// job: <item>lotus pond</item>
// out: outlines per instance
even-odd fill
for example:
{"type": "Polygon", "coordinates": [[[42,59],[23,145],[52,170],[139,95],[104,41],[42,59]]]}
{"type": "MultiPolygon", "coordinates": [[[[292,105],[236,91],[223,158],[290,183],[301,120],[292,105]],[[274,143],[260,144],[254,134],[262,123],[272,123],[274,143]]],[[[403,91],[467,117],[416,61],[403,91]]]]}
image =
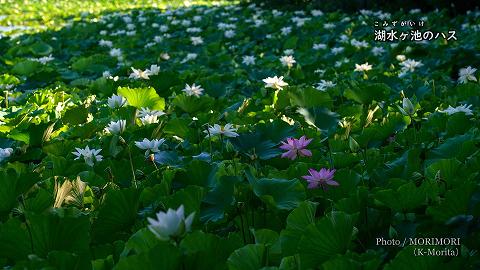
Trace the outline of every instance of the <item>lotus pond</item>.
{"type": "Polygon", "coordinates": [[[308,7],[297,10],[282,10],[259,4],[196,1],[167,5],[166,1],[21,1],[3,0],[0,8],[0,266],[6,269],[241,269],[326,269],[479,269],[480,263],[480,137],[479,123],[480,11],[473,11],[451,17],[445,9],[426,13],[418,10],[392,12],[361,10],[356,13],[328,12],[308,7]],[[411,26],[374,26],[384,22],[423,21],[422,31],[441,33],[456,32],[456,39],[377,41],[376,28],[411,32],[411,26]]]}

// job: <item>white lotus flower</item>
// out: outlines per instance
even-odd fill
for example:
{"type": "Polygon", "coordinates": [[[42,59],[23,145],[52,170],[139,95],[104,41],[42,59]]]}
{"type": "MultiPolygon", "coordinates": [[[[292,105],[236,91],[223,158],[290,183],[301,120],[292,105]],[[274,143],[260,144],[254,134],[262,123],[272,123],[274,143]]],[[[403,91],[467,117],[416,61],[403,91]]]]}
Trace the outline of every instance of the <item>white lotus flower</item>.
{"type": "Polygon", "coordinates": [[[112,76],[110,72],[110,71],[107,70],[102,73],[102,77],[107,78],[112,76]]]}
{"type": "Polygon", "coordinates": [[[287,56],[282,56],[280,59],[281,62],[283,66],[288,66],[286,67],[291,68],[296,61],[292,55],[285,55],[287,56]]]}
{"type": "Polygon", "coordinates": [[[167,32],[169,29],[167,25],[163,25],[161,26],[160,26],[159,30],[162,32],[167,32]]]}
{"type": "Polygon", "coordinates": [[[412,14],[417,14],[421,12],[421,9],[417,9],[419,8],[415,9],[411,9],[409,13],[412,14]]]}
{"type": "Polygon", "coordinates": [[[148,81],[150,73],[146,70],[147,71],[143,71],[139,69],[136,69],[132,67],[131,68],[133,72],[129,75],[129,78],[138,79],[147,79],[148,81]]]}
{"type": "Polygon", "coordinates": [[[344,47],[335,47],[331,49],[331,53],[335,55],[336,55],[343,52],[344,51],[344,47]]]}
{"type": "Polygon", "coordinates": [[[140,117],[140,122],[141,121],[143,125],[154,124],[152,123],[157,123],[159,122],[158,117],[159,116],[153,115],[147,115],[145,116],[141,118],[140,117]]]}
{"type": "Polygon", "coordinates": [[[224,33],[224,36],[227,38],[233,38],[236,34],[234,30],[230,29],[228,31],[227,29],[224,33]]]}
{"type": "Polygon", "coordinates": [[[291,19],[295,24],[296,22],[296,26],[299,27],[303,26],[305,23],[306,22],[312,20],[309,18],[304,18],[294,17],[291,19]]]}
{"type": "Polygon", "coordinates": [[[355,39],[354,39],[350,41],[351,45],[359,49],[362,48],[368,48],[369,46],[368,42],[364,41],[359,41],[355,39]]]}
{"type": "Polygon", "coordinates": [[[176,210],[170,209],[166,212],[161,211],[156,214],[157,219],[147,218],[149,222],[148,229],[154,234],[161,240],[165,241],[172,237],[176,237],[181,236],[187,232],[191,231],[191,226],[194,218],[195,212],[191,213],[186,219],[185,217],[184,210],[184,206],[182,205],[176,210]]]}
{"type": "Polygon", "coordinates": [[[265,20],[259,19],[254,19],[254,25],[255,27],[259,27],[266,24],[265,20]]]}
{"type": "Polygon", "coordinates": [[[233,24],[225,23],[221,22],[217,24],[217,28],[221,30],[234,29],[237,27],[233,24]]]}
{"type": "Polygon", "coordinates": [[[181,62],[181,63],[185,63],[191,60],[192,60],[196,59],[198,55],[195,53],[188,53],[185,57],[181,62]]]}
{"type": "Polygon", "coordinates": [[[187,84],[186,85],[184,89],[182,91],[186,93],[186,95],[190,96],[195,95],[193,96],[200,97],[198,96],[202,95],[204,89],[200,87],[202,86],[200,85],[195,85],[195,83],[191,85],[191,86],[187,84]]]}
{"type": "Polygon", "coordinates": [[[138,113],[138,117],[141,118],[146,116],[153,115],[158,117],[159,116],[165,115],[166,114],[162,111],[156,110],[151,110],[148,108],[142,107],[138,113]]]}
{"type": "MultiPolygon", "coordinates": [[[[187,20],[182,20],[182,26],[187,27],[189,27],[191,25],[191,21],[187,20]]],[[[185,1],[184,3],[186,3],[185,1]]]]}
{"type": "Polygon", "coordinates": [[[200,37],[190,37],[190,39],[191,41],[194,46],[198,45],[203,44],[203,39],[200,37]]]}
{"type": "Polygon", "coordinates": [[[311,12],[312,16],[316,17],[318,16],[322,16],[324,13],[320,10],[311,10],[311,12]]]}
{"type": "Polygon", "coordinates": [[[13,84],[0,84],[0,89],[9,90],[13,88],[14,87],[16,86],[13,84]]]}
{"type": "Polygon", "coordinates": [[[469,105],[465,104],[464,105],[458,106],[454,108],[455,107],[450,106],[446,109],[440,112],[446,113],[449,115],[451,115],[455,113],[462,112],[466,114],[467,115],[473,115],[472,110],[469,108],[473,105],[469,105]]]}
{"type": "Polygon", "coordinates": [[[224,126],[223,127],[217,124],[214,124],[214,126],[210,126],[208,127],[208,131],[204,131],[206,134],[207,132],[207,137],[210,136],[222,135],[226,137],[235,137],[239,136],[239,134],[235,132],[238,130],[232,126],[234,125],[230,124],[227,124],[224,126]]]}
{"type": "Polygon", "coordinates": [[[160,67],[159,66],[154,64],[155,65],[151,65],[149,69],[145,70],[146,74],[147,72],[149,76],[153,75],[157,75],[160,71],[160,67]]]}
{"type": "Polygon", "coordinates": [[[398,55],[396,56],[396,60],[397,60],[401,62],[405,61],[406,60],[406,56],[404,55],[398,55]]]}
{"type": "Polygon", "coordinates": [[[38,58],[31,58],[32,61],[35,61],[40,63],[44,65],[49,62],[55,59],[51,54],[48,56],[46,56],[38,58]]]}
{"type": "Polygon", "coordinates": [[[107,70],[102,73],[102,77],[108,79],[115,81],[118,81],[119,77],[117,76],[112,76],[110,72],[110,71],[107,70]]]}
{"type": "Polygon", "coordinates": [[[313,49],[316,50],[326,49],[327,47],[327,45],[322,43],[317,43],[313,44],[313,49]]]}
{"type": "Polygon", "coordinates": [[[127,15],[126,15],[122,17],[122,20],[127,24],[128,24],[132,22],[132,18],[127,15]]]}
{"type": "Polygon", "coordinates": [[[415,68],[423,66],[423,65],[420,61],[416,61],[412,59],[408,59],[406,60],[401,62],[399,65],[402,66],[402,73],[410,72],[414,72],[415,70],[415,68]]]}
{"type": "Polygon", "coordinates": [[[274,9],[273,11],[272,9],[272,14],[274,17],[278,17],[284,14],[282,13],[284,12],[279,11],[274,9]]]}
{"type": "Polygon", "coordinates": [[[342,59],[335,62],[334,66],[336,67],[340,67],[345,64],[347,64],[351,61],[349,59],[344,57],[343,59],[342,57],[342,59]]]}
{"type": "MultiPolygon", "coordinates": [[[[350,43],[350,37],[345,34],[341,34],[339,39],[341,43],[348,43],[346,44],[350,43]]],[[[354,39],[351,41],[354,41],[354,43],[359,41],[356,40],[354,39]]]]}
{"type": "Polygon", "coordinates": [[[0,162],[4,161],[6,159],[11,156],[12,152],[13,154],[13,149],[11,148],[0,148],[0,162]]]}
{"type": "Polygon", "coordinates": [[[468,66],[468,67],[460,69],[458,74],[459,78],[458,77],[458,82],[463,84],[466,83],[468,82],[466,81],[477,81],[477,79],[474,75],[474,73],[478,70],[475,68],[470,67],[472,66],[468,66]]]}
{"type": "Polygon", "coordinates": [[[314,74],[318,74],[320,77],[324,76],[325,72],[327,71],[323,69],[316,69],[315,71],[314,69],[314,74]]]}
{"type": "Polygon", "coordinates": [[[243,56],[242,59],[242,64],[244,64],[248,66],[249,65],[254,65],[255,63],[255,57],[253,56],[243,56]]]}
{"type": "Polygon", "coordinates": [[[359,65],[360,64],[355,64],[355,70],[353,71],[357,71],[361,72],[364,71],[362,72],[368,71],[372,69],[372,65],[369,65],[367,61],[366,63],[359,65]]]}
{"type": "Polygon", "coordinates": [[[163,37],[161,36],[155,36],[154,38],[154,42],[159,43],[163,41],[163,37]]]}
{"type": "Polygon", "coordinates": [[[145,155],[146,156],[147,156],[152,152],[156,153],[160,151],[159,148],[165,141],[165,139],[159,139],[161,140],[156,139],[152,140],[149,140],[145,138],[144,137],[143,141],[136,141],[135,144],[137,147],[143,150],[146,150],[145,155]]]}
{"type": "Polygon", "coordinates": [[[365,16],[371,16],[373,13],[373,11],[369,10],[361,9],[359,10],[360,14],[361,14],[365,16]]]}
{"type": "Polygon", "coordinates": [[[122,134],[126,127],[126,120],[119,120],[117,121],[111,121],[105,129],[108,133],[113,134],[122,134]]]}
{"type": "Polygon", "coordinates": [[[109,51],[109,55],[113,57],[120,57],[122,56],[122,52],[121,49],[117,48],[113,48],[109,51]]]}
{"type": "Polygon", "coordinates": [[[203,31],[201,28],[195,27],[190,27],[192,28],[187,28],[186,31],[188,33],[199,33],[203,31]]]}
{"type": "Polygon", "coordinates": [[[110,47],[114,46],[113,45],[112,41],[105,40],[101,39],[99,42],[99,46],[110,47]]]}
{"type": "Polygon", "coordinates": [[[371,51],[374,56],[379,56],[383,54],[384,52],[385,54],[385,49],[382,47],[373,47],[371,51]]]}
{"type": "Polygon", "coordinates": [[[124,34],[126,34],[126,36],[132,36],[136,35],[136,31],[128,31],[124,34]]]}
{"type": "Polygon", "coordinates": [[[290,34],[291,30],[292,32],[292,27],[284,27],[282,28],[281,29],[281,34],[285,36],[286,35],[290,34]]]}
{"type": "Polygon", "coordinates": [[[154,46],[155,44],[155,42],[148,42],[150,43],[146,43],[144,46],[144,48],[149,48],[154,46]]]}
{"type": "Polygon", "coordinates": [[[265,79],[263,79],[263,82],[266,84],[265,87],[270,88],[281,90],[283,89],[283,87],[288,85],[289,84],[283,81],[283,76],[278,77],[276,76],[272,77],[269,77],[265,79]]]}
{"type": "Polygon", "coordinates": [[[112,96],[108,98],[107,102],[109,107],[113,109],[116,108],[125,106],[127,103],[127,101],[124,97],[119,95],[113,94],[112,96]]]}
{"type": "Polygon", "coordinates": [[[320,83],[317,83],[316,89],[320,91],[324,91],[329,88],[336,86],[336,84],[331,81],[321,80],[320,83]]]}
{"type": "Polygon", "coordinates": [[[90,149],[87,145],[84,149],[76,148],[75,147],[76,151],[71,153],[78,157],[73,160],[77,160],[83,156],[84,159],[87,165],[92,166],[93,166],[95,161],[102,161],[103,157],[104,156],[98,154],[103,149],[90,149]]]}
{"type": "Polygon", "coordinates": [[[170,58],[169,54],[167,53],[161,53],[160,56],[161,59],[164,60],[169,60],[170,58]]]}
{"type": "Polygon", "coordinates": [[[324,29],[329,30],[334,28],[337,26],[333,23],[326,23],[323,25],[324,29]]]}
{"type": "Polygon", "coordinates": [[[56,105],[55,110],[55,111],[60,112],[64,110],[66,106],[67,105],[63,102],[60,102],[56,105]]]}

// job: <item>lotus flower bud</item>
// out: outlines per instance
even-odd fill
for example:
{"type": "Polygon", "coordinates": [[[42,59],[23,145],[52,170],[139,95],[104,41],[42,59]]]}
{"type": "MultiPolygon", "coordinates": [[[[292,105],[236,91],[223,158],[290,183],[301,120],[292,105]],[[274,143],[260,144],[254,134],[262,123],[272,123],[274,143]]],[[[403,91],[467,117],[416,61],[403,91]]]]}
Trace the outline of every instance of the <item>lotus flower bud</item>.
{"type": "Polygon", "coordinates": [[[415,113],[415,109],[411,101],[407,98],[403,98],[403,109],[407,115],[413,115],[415,113]]]}

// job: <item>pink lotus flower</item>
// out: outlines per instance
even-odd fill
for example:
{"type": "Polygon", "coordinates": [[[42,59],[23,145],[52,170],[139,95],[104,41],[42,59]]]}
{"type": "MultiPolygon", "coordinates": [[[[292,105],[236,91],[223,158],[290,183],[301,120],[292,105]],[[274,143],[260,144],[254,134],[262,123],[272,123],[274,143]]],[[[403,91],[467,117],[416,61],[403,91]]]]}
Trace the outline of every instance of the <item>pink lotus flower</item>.
{"type": "Polygon", "coordinates": [[[309,150],[304,148],[312,141],[312,139],[308,139],[307,140],[305,136],[303,136],[299,139],[289,138],[288,137],[287,142],[282,142],[283,145],[280,146],[280,148],[287,151],[280,156],[283,158],[288,158],[292,160],[296,159],[297,155],[302,156],[312,156],[312,152],[309,150]]]}
{"type": "Polygon", "coordinates": [[[310,189],[314,189],[319,187],[320,186],[325,190],[326,190],[328,185],[333,186],[339,186],[339,183],[333,180],[334,174],[336,170],[335,169],[331,170],[323,168],[319,171],[317,171],[313,169],[309,169],[309,171],[310,175],[303,176],[301,177],[308,181],[308,188],[310,189]]]}

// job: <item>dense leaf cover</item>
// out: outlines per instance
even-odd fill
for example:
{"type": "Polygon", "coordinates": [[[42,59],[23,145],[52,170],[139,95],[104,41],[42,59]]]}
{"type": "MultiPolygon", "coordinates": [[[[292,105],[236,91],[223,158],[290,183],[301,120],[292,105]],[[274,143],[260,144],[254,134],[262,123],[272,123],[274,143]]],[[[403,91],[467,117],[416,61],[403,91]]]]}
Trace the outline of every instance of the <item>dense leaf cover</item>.
{"type": "MultiPolygon", "coordinates": [[[[7,28],[0,39],[0,163],[0,266],[10,269],[351,269],[473,269],[479,266],[480,230],[480,133],[479,126],[480,86],[475,67],[480,67],[480,11],[448,19],[440,11],[432,13],[411,12],[394,14],[366,10],[350,15],[339,12],[324,13],[318,10],[279,11],[256,5],[195,5],[177,8],[137,8],[125,10],[95,10],[99,5],[84,13],[66,11],[55,28],[7,28]],[[373,22],[383,20],[424,20],[427,28],[440,31],[457,30],[458,40],[374,42],[373,22]],[[460,238],[460,245],[447,247],[459,253],[454,256],[417,256],[408,238],[460,238]],[[407,240],[406,246],[380,245],[377,238],[407,240]]],[[[1,17],[0,21],[21,22],[21,17],[1,17]]],[[[42,9],[40,2],[33,2],[29,9],[42,9]]]]}

